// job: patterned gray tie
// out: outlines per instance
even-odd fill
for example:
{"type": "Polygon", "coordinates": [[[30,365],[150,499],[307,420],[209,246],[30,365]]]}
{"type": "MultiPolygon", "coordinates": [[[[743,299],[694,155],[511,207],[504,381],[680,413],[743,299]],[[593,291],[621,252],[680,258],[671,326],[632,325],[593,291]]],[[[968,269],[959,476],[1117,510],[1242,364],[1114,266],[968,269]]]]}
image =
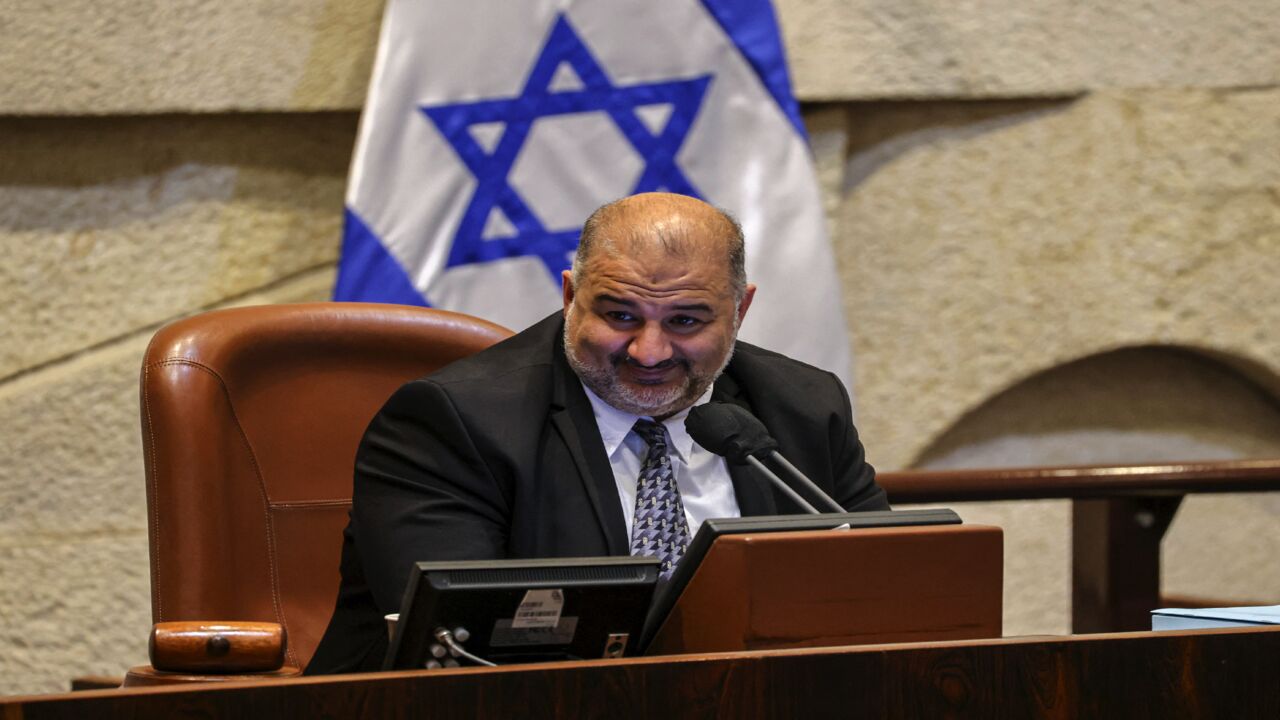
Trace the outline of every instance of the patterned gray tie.
{"type": "Polygon", "coordinates": [[[689,542],[689,531],[683,505],[669,458],[665,430],[662,424],[643,418],[634,423],[633,431],[647,443],[648,449],[638,478],[636,504],[631,542],[631,555],[654,556],[660,560],[660,578],[668,578],[686,550],[689,542]]]}

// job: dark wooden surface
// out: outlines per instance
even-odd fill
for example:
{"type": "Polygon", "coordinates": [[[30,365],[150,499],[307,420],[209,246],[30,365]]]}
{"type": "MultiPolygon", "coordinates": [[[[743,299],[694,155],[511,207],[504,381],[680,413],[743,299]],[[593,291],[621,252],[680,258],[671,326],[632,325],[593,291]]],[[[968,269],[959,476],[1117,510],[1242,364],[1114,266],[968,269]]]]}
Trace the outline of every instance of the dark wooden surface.
{"type": "Polygon", "coordinates": [[[878,474],[877,479],[893,503],[925,503],[1031,499],[1105,498],[1138,495],[1179,496],[1190,493],[1223,493],[1280,490],[1280,459],[1173,463],[1115,466],[1084,466],[887,472],[878,474]]]}
{"type": "Polygon", "coordinates": [[[545,717],[661,718],[682,717],[733,718],[898,717],[929,718],[1280,718],[1280,628],[1186,633],[1142,633],[871,646],[551,664],[539,666],[390,673],[193,688],[161,688],[91,691],[57,696],[12,698],[0,702],[0,718],[10,719],[223,717],[234,718],[488,718],[545,717]]]}
{"type": "MultiPolygon", "coordinates": [[[[1073,499],[1072,568],[1073,630],[1078,633],[1140,630],[1149,627],[1149,610],[1175,604],[1160,598],[1160,544],[1185,494],[1253,492],[1280,490],[1280,458],[1239,461],[1190,462],[1117,466],[1089,466],[913,471],[878,474],[878,480],[894,503],[934,503],[1042,499],[1073,499]]],[[[1249,604],[1245,600],[1224,604],[1249,604]]]]}
{"type": "Polygon", "coordinates": [[[1127,497],[1108,499],[1077,499],[1072,504],[1072,626],[1074,632],[1081,633],[1150,629],[1150,610],[1164,606],[1160,591],[1160,552],[1162,539],[1181,501],[1181,497],[1127,497]]]}
{"type": "Polygon", "coordinates": [[[226,683],[288,678],[302,676],[302,670],[295,666],[286,665],[273,670],[254,673],[228,674],[185,673],[156,670],[152,665],[139,665],[129,669],[124,677],[114,684],[114,687],[143,687],[177,685],[186,685],[194,683],[226,683]]]}

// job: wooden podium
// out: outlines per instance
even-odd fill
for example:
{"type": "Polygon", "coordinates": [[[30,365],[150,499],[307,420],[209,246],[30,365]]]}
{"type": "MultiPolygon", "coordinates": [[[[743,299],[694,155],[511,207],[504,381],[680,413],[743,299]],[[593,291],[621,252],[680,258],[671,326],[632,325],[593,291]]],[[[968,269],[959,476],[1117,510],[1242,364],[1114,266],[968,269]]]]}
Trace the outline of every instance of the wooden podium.
{"type": "Polygon", "coordinates": [[[1001,636],[1003,545],[1002,531],[995,527],[964,525],[929,526],[726,535],[717,539],[652,641],[647,654],[662,655],[882,643],[997,638],[1001,636]]]}
{"type": "Polygon", "coordinates": [[[288,719],[321,717],[410,718],[608,717],[614,720],[662,717],[806,718],[819,717],[1280,717],[1280,628],[1050,637],[978,639],[1000,635],[1001,533],[996,527],[952,526],[725,536],[706,556],[658,639],[668,650],[695,654],[710,643],[723,653],[368,674],[154,688],[91,691],[55,696],[0,698],[0,717],[33,720],[78,720],[85,717],[142,720],[187,716],[288,719]],[[880,638],[909,638],[920,642],[803,648],[825,642],[868,643],[880,638]]]}

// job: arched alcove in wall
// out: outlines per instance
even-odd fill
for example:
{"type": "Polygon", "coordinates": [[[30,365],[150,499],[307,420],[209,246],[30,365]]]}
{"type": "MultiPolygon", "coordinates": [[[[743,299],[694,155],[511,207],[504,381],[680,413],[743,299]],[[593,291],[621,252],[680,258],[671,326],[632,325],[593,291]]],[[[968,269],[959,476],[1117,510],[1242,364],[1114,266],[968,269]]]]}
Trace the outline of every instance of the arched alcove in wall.
{"type": "MultiPolygon", "coordinates": [[[[911,466],[921,469],[1136,463],[1162,461],[1280,457],[1280,401],[1271,389],[1277,385],[1256,363],[1211,351],[1151,345],[1114,350],[1085,357],[1034,374],[970,410],[922,451],[911,466]]],[[[1170,594],[1280,602],[1280,497],[1280,493],[1188,496],[1164,540],[1163,589],[1170,594]]],[[[1006,529],[1006,631],[1011,633],[1068,631],[1070,504],[1062,501],[969,504],[957,508],[966,521],[1000,525],[1006,529]]]]}
{"type": "Polygon", "coordinates": [[[942,468],[1090,464],[1280,456],[1280,403],[1270,392],[1221,357],[1178,347],[1142,346],[1115,350],[1092,355],[1036,373],[971,410],[924,449],[912,467],[938,469],[942,468]]]}

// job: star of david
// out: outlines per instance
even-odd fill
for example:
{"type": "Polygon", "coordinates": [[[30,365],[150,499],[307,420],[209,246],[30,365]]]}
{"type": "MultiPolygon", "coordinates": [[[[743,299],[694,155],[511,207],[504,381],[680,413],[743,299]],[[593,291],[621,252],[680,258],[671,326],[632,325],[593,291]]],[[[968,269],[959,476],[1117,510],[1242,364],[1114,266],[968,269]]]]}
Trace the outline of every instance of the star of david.
{"type": "Polygon", "coordinates": [[[577,113],[604,112],[643,160],[643,169],[631,193],[664,190],[700,197],[698,192],[674,160],[688,133],[711,80],[711,75],[622,86],[614,84],[563,14],[559,15],[518,97],[421,107],[475,177],[477,185],[453,239],[446,267],[531,255],[540,258],[558,285],[561,272],[569,266],[570,253],[576,248],[580,228],[547,228],[509,181],[510,173],[536,119],[577,113]],[[654,132],[643,122],[636,109],[663,104],[672,108],[666,124],[654,132]],[[514,234],[485,239],[485,227],[494,208],[500,209],[514,229],[514,234]],[[503,130],[488,152],[471,133],[473,125],[500,123],[503,130]],[[580,81],[580,87],[568,90],[553,90],[553,82],[561,65],[568,65],[580,81]]]}

